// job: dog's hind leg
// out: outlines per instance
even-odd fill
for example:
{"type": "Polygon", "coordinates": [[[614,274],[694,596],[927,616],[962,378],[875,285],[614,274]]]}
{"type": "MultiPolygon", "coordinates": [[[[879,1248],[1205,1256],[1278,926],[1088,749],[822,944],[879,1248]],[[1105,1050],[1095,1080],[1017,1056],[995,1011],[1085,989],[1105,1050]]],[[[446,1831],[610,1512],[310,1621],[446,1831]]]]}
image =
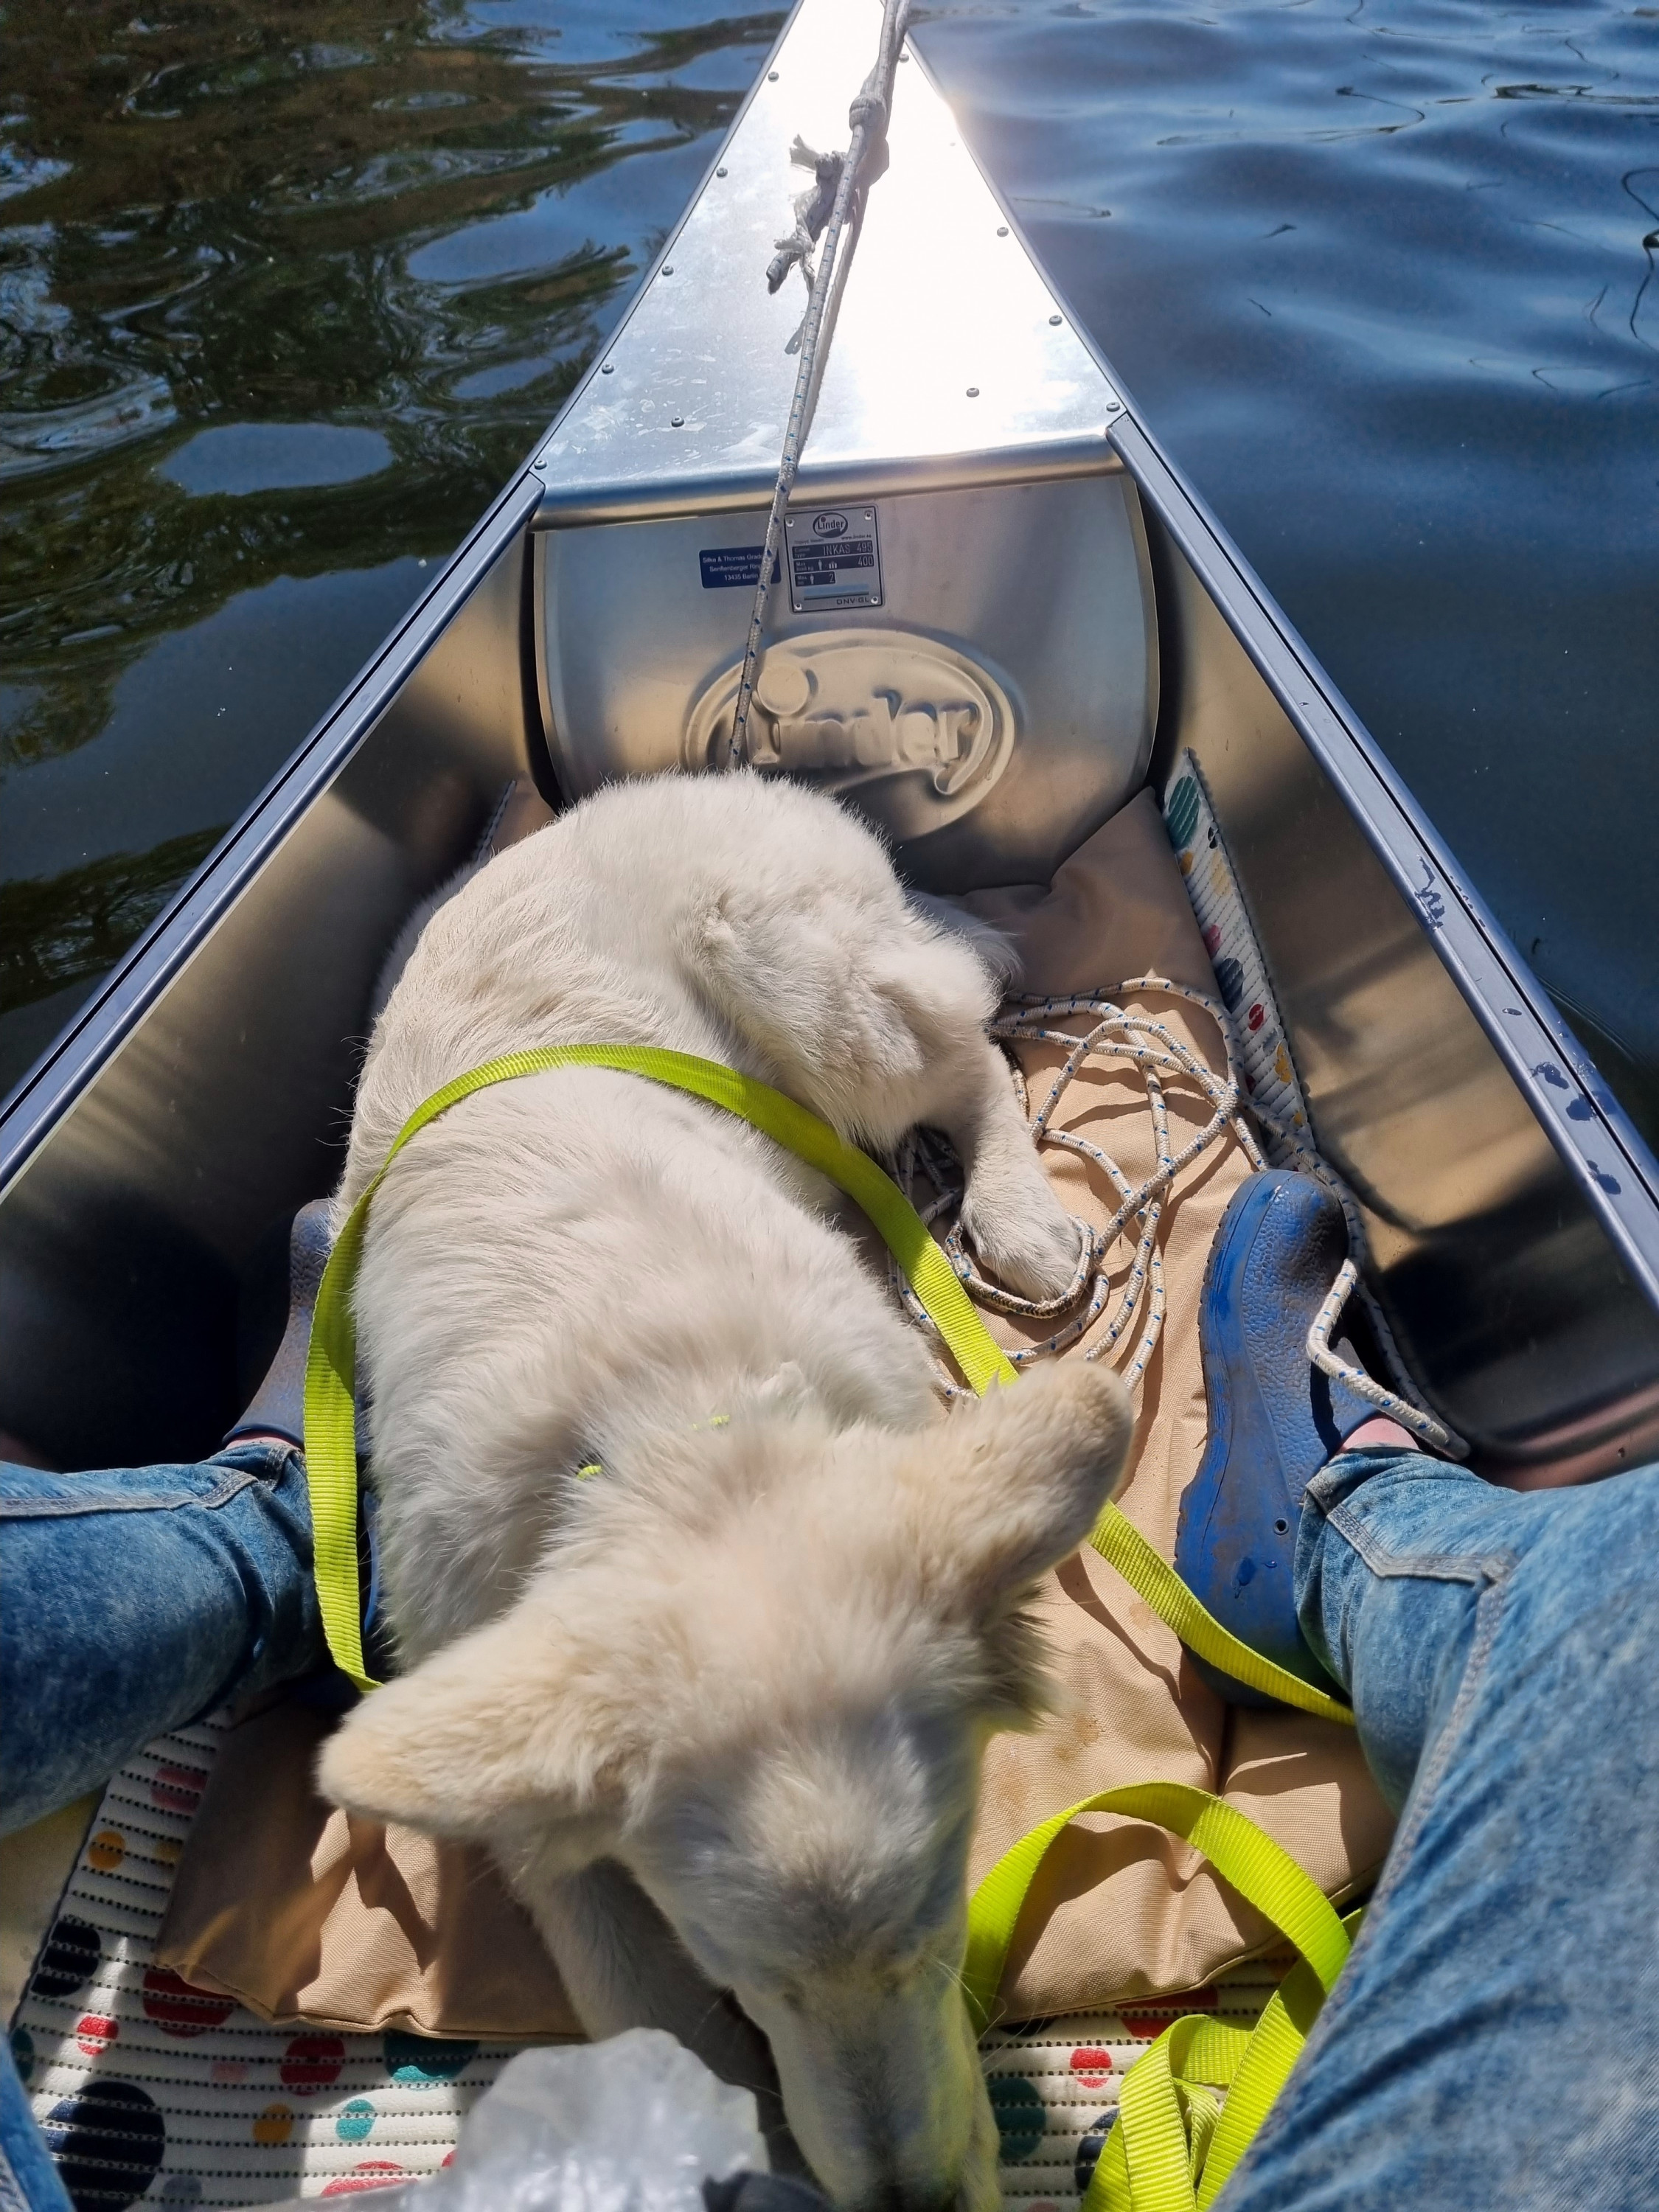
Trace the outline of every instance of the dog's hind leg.
{"type": "Polygon", "coordinates": [[[805,2173],[805,2166],[783,2118],[776,2075],[767,2039],[728,1994],[706,1980],[660,1913],[619,1863],[600,1859],[574,1875],[515,1886],[536,1922],[583,2028],[596,2041],[640,2026],[664,2029],[696,2053],[721,2080],[753,2092],[774,2172],[805,2173]]]}

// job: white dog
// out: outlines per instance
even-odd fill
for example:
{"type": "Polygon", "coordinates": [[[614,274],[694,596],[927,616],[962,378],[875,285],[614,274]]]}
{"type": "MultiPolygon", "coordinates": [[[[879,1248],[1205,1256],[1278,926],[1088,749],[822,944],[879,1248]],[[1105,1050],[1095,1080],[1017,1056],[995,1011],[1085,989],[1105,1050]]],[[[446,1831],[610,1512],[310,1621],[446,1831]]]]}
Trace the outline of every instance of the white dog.
{"type": "MultiPolygon", "coordinates": [[[[356,1296],[390,1615],[405,1672],[356,1710],[323,1754],[321,1787],[352,1810],[489,1844],[540,1929],[592,2034],[642,2022],[671,2027],[730,2078],[762,2084],[769,2043],[789,2126],[823,2184],[848,2208],[995,2205],[996,2134],[960,1989],[968,1845],[983,1742],[1042,1704],[1041,1650],[1021,1602],[1089,1531],[1122,1465],[1131,1425],[1122,1387],[1103,1368],[1073,1364],[940,1416],[924,1343],[833,1218],[836,1194],[781,1147],[721,1110],[634,1076],[582,1068],[510,1081],[468,1098],[410,1144],[374,1200],[356,1296]]],[[[984,1034],[998,986],[971,937],[907,901],[877,840],[827,797],[747,775],[636,781],[605,791],[481,870],[430,917],[379,1019],[362,1077],[339,1208],[356,1200],[411,1110],[453,1076],[510,1050],[574,1041],[654,1044],[723,1061],[780,1088],[878,1152],[921,1122],[948,1131],[968,1173],[963,1215],[981,1259],[1021,1292],[1052,1295],[1074,1272],[1078,1233],[1042,1174],[1001,1058],[984,1034]]]]}

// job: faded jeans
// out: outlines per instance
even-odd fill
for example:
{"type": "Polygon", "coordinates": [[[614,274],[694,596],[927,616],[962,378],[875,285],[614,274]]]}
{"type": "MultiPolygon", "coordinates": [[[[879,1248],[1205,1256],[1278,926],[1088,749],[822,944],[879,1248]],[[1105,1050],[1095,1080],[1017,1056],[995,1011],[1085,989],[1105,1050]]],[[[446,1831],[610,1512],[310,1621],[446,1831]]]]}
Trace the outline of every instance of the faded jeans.
{"type": "Polygon", "coordinates": [[[1443,2212],[1499,2206],[1532,2212],[1650,2212],[1659,2204],[1659,1468],[1649,1467],[1587,1488],[1515,1495],[1417,1454],[1366,1450],[1340,1455],[1310,1485],[1293,1571],[1303,1632],[1352,1698],[1365,1757],[1402,1820],[1364,1926],[1296,2071],[1217,2203],[1220,2212],[1443,2212]]]}
{"type": "Polygon", "coordinates": [[[311,1568],[311,1525],[302,1459],[291,1447],[241,1443],[204,1463],[63,1474],[0,1464],[0,1834],[21,1827],[102,1783],[137,1747],[240,1694],[249,1694],[320,1663],[323,1650],[311,1568]]]}
{"type": "MultiPolygon", "coordinates": [[[[1418,1455],[1370,1450],[1340,1456],[1310,1486],[1294,1571],[1304,1631],[1354,1699],[1363,1747],[1402,1824],[1353,1954],[1293,2076],[1218,2203],[1224,2212],[1455,2212],[1498,2206],[1529,2212],[1647,2212],[1659,2196],[1659,1468],[1579,1490],[1516,1496],[1418,1455]]],[[[302,1470],[295,1454],[245,1446],[202,1467],[63,1477],[0,1468],[0,1809],[11,1826],[85,1790],[142,1743],[220,1702],[307,1668],[320,1657],[302,1470]]],[[[0,2075],[0,2212],[70,2212],[9,2063],[0,2075]]]]}

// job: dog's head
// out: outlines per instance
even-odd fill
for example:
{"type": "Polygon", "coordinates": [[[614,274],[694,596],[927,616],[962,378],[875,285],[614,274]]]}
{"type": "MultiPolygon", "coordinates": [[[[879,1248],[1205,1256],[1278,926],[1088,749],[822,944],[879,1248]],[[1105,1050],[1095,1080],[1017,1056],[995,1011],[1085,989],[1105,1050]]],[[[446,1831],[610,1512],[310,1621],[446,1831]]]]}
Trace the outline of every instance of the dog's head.
{"type": "Polygon", "coordinates": [[[1024,1606],[1036,1580],[1085,1536],[1121,1470],[1132,1425],[1122,1386],[1106,1370],[1073,1362],[957,1410],[941,1425],[910,1437],[862,1428],[835,1434],[807,1418],[738,1421],[696,1450],[725,1454],[720,1481],[699,1495],[691,1454],[653,1486],[654,1511],[603,1514],[530,1583],[514,1608],[378,1692],[351,1715],[322,1755],[323,1791],[353,1810],[448,1836],[488,1838],[526,1896],[601,1856],[620,1860],[660,1909],[710,1980],[733,1991],[770,2040],[791,2126],[819,2177],[843,2207],[978,2207],[995,2203],[996,2137],[958,1979],[964,1942],[967,1857],[982,1747],[994,1730],[1028,1721],[1044,1703],[1042,1644],[1024,1606]]]}

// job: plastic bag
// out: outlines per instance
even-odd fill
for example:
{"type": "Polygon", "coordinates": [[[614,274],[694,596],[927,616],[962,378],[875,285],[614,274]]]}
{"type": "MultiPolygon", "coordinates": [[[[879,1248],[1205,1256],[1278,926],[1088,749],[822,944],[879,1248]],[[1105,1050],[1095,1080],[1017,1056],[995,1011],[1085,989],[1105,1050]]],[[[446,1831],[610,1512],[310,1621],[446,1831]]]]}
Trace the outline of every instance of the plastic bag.
{"type": "MultiPolygon", "coordinates": [[[[374,2212],[706,2212],[709,2203],[749,2205],[751,2192],[732,2179],[745,2172],[764,2175],[769,2163],[751,2093],[723,2084],[696,2056],[661,2030],[638,2028],[599,2044],[526,2050],[513,2059],[465,2121],[453,2162],[428,2181],[373,2192],[374,2212]],[[704,2180],[728,2185],[704,2193],[704,2180]]],[[[821,2203],[814,2193],[785,2185],[785,2201],[821,2203]]]]}

